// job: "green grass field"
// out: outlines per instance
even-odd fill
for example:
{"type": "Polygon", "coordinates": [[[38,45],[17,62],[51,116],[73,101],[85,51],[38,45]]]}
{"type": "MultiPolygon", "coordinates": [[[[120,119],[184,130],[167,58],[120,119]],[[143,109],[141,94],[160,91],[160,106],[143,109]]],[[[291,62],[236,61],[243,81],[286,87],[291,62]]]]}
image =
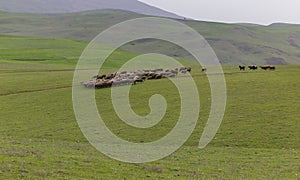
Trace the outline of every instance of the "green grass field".
{"type": "MultiPolygon", "coordinates": [[[[184,21],[178,21],[191,27],[201,34],[210,44],[223,64],[229,65],[250,64],[299,64],[300,25],[276,25],[267,26],[240,24],[230,24],[209,22],[188,20],[184,21]]],[[[23,36],[32,36],[54,38],[64,38],[80,40],[90,40],[106,29],[118,23],[131,19],[145,17],[145,15],[136,14],[131,12],[112,10],[101,10],[99,11],[93,11],[69,14],[43,15],[21,14],[0,12],[0,34],[23,36]]],[[[187,59],[193,58],[187,53],[177,46],[165,42],[153,41],[139,41],[127,44],[121,48],[124,50],[141,54],[148,52],[157,52],[169,55],[173,57],[179,57],[187,59]]]]}
{"type": "MultiPolygon", "coordinates": [[[[299,179],[300,173],[300,143],[299,139],[300,135],[299,112],[300,66],[278,66],[276,71],[252,71],[240,72],[236,66],[223,66],[228,90],[228,101],[225,116],[222,125],[213,141],[204,150],[198,149],[198,143],[210,110],[210,90],[207,78],[200,70],[198,66],[193,66],[192,74],[198,86],[201,100],[201,110],[199,119],[196,129],[185,145],[169,157],[152,163],[138,164],[129,164],[112,160],[96,150],[88,143],[77,124],[73,110],[72,99],[72,83],[74,66],[79,55],[86,45],[85,41],[76,41],[61,39],[46,39],[19,37],[0,36],[0,125],[0,179],[159,179],[299,179]]],[[[178,117],[179,101],[178,93],[173,84],[165,80],[149,81],[132,87],[130,101],[135,112],[142,115],[149,113],[148,101],[151,95],[158,93],[163,95],[167,100],[169,108],[162,122],[152,128],[144,130],[132,128],[121,122],[113,110],[110,98],[110,89],[96,90],[96,97],[98,108],[107,125],[115,134],[124,139],[128,139],[133,142],[149,142],[157,139],[167,134],[175,124],[178,117]]],[[[112,72],[127,59],[137,55],[122,51],[117,51],[106,65],[105,71],[112,72]]]]}

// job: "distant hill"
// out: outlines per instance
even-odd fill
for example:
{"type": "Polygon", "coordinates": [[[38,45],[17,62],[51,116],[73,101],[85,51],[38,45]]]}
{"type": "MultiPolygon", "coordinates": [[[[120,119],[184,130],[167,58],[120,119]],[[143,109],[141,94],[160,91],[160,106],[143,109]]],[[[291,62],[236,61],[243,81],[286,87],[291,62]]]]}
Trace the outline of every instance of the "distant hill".
{"type": "MultiPolygon", "coordinates": [[[[206,38],[223,64],[291,64],[300,63],[300,26],[287,24],[279,25],[264,26],[249,24],[230,24],[184,20],[178,20],[193,28],[206,38]]],[[[91,40],[102,31],[115,24],[133,18],[144,17],[145,15],[138,14],[126,11],[114,10],[103,10],[66,14],[44,15],[17,14],[0,12],[0,34],[10,35],[27,36],[47,37],[56,38],[66,38],[78,40],[91,40]]],[[[121,48],[125,50],[140,53],[146,53],[150,52],[163,53],[175,57],[182,57],[186,59],[193,59],[190,55],[178,47],[165,42],[160,42],[150,39],[129,43],[121,48]]]]}
{"type": "Polygon", "coordinates": [[[277,27],[292,27],[290,26],[300,27],[300,24],[295,24],[281,23],[274,23],[268,26],[277,27]]]}
{"type": "Polygon", "coordinates": [[[6,0],[0,0],[0,10],[8,12],[23,13],[42,14],[65,13],[69,13],[87,11],[93,10],[112,9],[116,9],[129,11],[141,14],[156,16],[168,17],[177,18],[183,18],[177,15],[152,6],[148,5],[137,0],[10,0],[4,1],[6,0]]]}

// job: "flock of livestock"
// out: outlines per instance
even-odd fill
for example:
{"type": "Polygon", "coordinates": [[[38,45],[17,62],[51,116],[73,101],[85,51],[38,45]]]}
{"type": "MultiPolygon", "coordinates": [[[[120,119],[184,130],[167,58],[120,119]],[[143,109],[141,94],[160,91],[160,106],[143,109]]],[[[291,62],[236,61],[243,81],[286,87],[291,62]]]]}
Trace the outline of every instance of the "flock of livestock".
{"type": "MultiPolygon", "coordinates": [[[[258,66],[263,70],[275,70],[276,69],[275,66],[267,65],[263,65],[265,66],[258,66]]],[[[251,70],[257,70],[258,68],[259,67],[255,65],[251,65],[247,67],[251,70]]],[[[239,68],[241,71],[245,71],[246,70],[246,66],[241,66],[240,64],[239,68]]]]}
{"type": "MultiPolygon", "coordinates": [[[[139,70],[127,72],[128,71],[116,72],[109,74],[97,75],[93,77],[93,80],[87,81],[80,83],[84,86],[88,88],[94,88],[98,89],[105,88],[109,88],[113,86],[119,86],[130,85],[138,83],[141,83],[147,80],[154,80],[166,78],[175,78],[179,73],[181,74],[185,74],[189,72],[191,72],[192,68],[190,67],[180,67],[182,68],[169,69],[165,69],[161,68],[149,70],[139,70]]],[[[260,66],[254,65],[250,65],[247,67],[251,70],[257,70],[259,67],[263,70],[275,70],[275,66],[268,65],[260,66]]],[[[244,66],[240,65],[239,67],[240,71],[244,71],[246,70],[246,66],[244,66]]],[[[207,71],[207,68],[203,67],[202,70],[203,72],[207,71]]]]}
{"type": "Polygon", "coordinates": [[[97,75],[93,77],[94,79],[90,81],[82,82],[82,85],[88,88],[94,88],[98,89],[105,88],[109,88],[113,86],[120,86],[136,84],[136,83],[143,82],[146,80],[153,80],[167,78],[172,78],[176,77],[179,73],[184,74],[191,72],[192,68],[190,67],[180,67],[182,68],[169,69],[165,69],[161,68],[150,70],[139,70],[128,72],[127,71],[117,72],[110,74],[97,75]]]}

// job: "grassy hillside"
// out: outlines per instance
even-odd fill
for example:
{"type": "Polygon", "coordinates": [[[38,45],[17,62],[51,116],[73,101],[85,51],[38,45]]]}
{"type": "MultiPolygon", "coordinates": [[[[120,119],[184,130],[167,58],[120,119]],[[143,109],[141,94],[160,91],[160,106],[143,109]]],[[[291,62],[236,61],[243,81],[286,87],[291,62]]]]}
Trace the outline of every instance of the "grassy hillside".
{"type": "Polygon", "coordinates": [[[141,17],[143,16],[137,14],[125,11],[115,10],[102,10],[100,11],[96,11],[77,13],[72,14],[44,15],[15,14],[11,13],[0,12],[0,34],[24,36],[52,37],[59,38],[64,38],[84,40],[90,40],[96,36],[100,32],[113,25],[129,19],[141,17]]]}
{"type": "MultiPolygon", "coordinates": [[[[223,64],[235,65],[242,64],[282,64],[280,65],[289,64],[300,64],[300,58],[299,54],[300,50],[300,25],[272,26],[247,25],[215,23],[192,21],[181,21],[194,29],[204,36],[216,53],[218,57],[223,64]]],[[[166,54],[177,57],[183,57],[186,59],[192,59],[191,56],[177,47],[164,42],[150,41],[144,41],[141,43],[131,43],[137,45],[129,45],[123,48],[130,51],[146,53],[152,51],[166,54]]]]}
{"type": "MultiPolygon", "coordinates": [[[[198,149],[198,142],[209,114],[210,108],[210,88],[205,74],[200,71],[199,67],[187,62],[193,66],[192,74],[198,86],[201,102],[201,110],[198,124],[194,132],[185,145],[169,157],[152,163],[138,164],[131,164],[123,163],[110,159],[94,149],[86,140],[78,127],[73,111],[71,86],[76,58],[85,45],[85,42],[62,39],[45,39],[22,37],[13,37],[1,36],[0,50],[0,138],[0,179],[7,179],[144,179],[148,178],[185,179],[299,179],[300,146],[299,139],[300,134],[299,130],[300,108],[299,100],[300,78],[300,66],[278,66],[276,71],[250,71],[240,72],[236,66],[224,66],[224,70],[228,89],[228,101],[224,120],[217,135],[208,147],[203,150],[198,149]]],[[[118,136],[134,142],[148,142],[162,137],[172,129],[178,117],[178,93],[171,81],[164,80],[150,81],[132,87],[130,100],[134,111],[140,114],[145,114],[149,112],[148,101],[152,94],[160,93],[167,99],[168,109],[166,116],[158,125],[150,129],[135,129],[123,123],[114,112],[110,98],[110,89],[96,90],[96,100],[99,111],[112,131],[118,136]]],[[[110,59],[105,71],[112,72],[127,59],[135,56],[135,54],[122,51],[118,51],[110,59]]]]}
{"type": "MultiPolygon", "coordinates": [[[[25,67],[21,69],[26,71],[27,67],[26,64],[29,63],[39,64],[48,65],[54,64],[56,65],[71,67],[75,67],[76,64],[80,56],[84,49],[88,44],[86,41],[65,39],[46,38],[30,37],[12,36],[0,35],[0,60],[3,62],[13,62],[20,65],[20,69],[23,65],[25,67]]],[[[133,58],[139,54],[127,52],[125,54],[123,50],[118,49],[111,56],[110,61],[106,62],[104,67],[109,68],[119,66],[123,64],[126,59],[133,58]]]]}
{"type": "MultiPolygon", "coordinates": [[[[300,25],[277,24],[269,26],[264,26],[241,24],[230,24],[214,23],[194,21],[181,21],[197,30],[207,39],[217,54],[223,64],[299,64],[300,60],[300,25]]],[[[121,11],[102,10],[104,11],[97,11],[71,14],[49,15],[31,15],[4,13],[0,13],[0,34],[12,35],[45,37],[66,38],[81,40],[90,40],[102,31],[110,26],[128,19],[143,17],[142,15],[121,11]]],[[[191,56],[181,49],[169,43],[147,40],[129,43],[122,49],[137,53],[156,52],[165,54],[176,57],[182,57],[186,59],[192,59],[191,56]]]]}
{"type": "Polygon", "coordinates": [[[71,65],[75,65],[80,55],[87,44],[85,41],[79,41],[63,39],[44,39],[33,37],[20,37],[8,36],[0,35],[0,50],[1,48],[0,57],[1,60],[11,60],[25,63],[27,62],[46,63],[67,64],[71,65]]]}

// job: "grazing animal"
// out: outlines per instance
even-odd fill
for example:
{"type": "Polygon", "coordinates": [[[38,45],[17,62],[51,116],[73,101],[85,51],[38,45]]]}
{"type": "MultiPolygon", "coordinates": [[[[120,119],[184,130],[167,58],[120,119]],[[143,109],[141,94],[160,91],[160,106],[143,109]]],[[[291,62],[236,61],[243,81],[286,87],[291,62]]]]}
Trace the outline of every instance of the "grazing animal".
{"type": "Polygon", "coordinates": [[[134,81],[135,83],[138,82],[144,82],[145,78],[144,80],[143,77],[137,76],[134,77],[134,81]]]}
{"type": "Polygon", "coordinates": [[[135,84],[137,82],[144,82],[144,80],[142,79],[136,79],[134,80],[135,84]]]}
{"type": "Polygon", "coordinates": [[[189,72],[191,72],[192,68],[190,67],[186,67],[186,70],[189,72]]]}
{"type": "Polygon", "coordinates": [[[266,65],[264,66],[260,66],[261,69],[266,70],[275,70],[276,69],[275,66],[266,65]]]}
{"type": "Polygon", "coordinates": [[[163,69],[161,68],[159,68],[152,71],[156,72],[163,71],[163,69]]]}
{"type": "Polygon", "coordinates": [[[104,75],[99,75],[101,76],[97,75],[97,77],[96,79],[102,79],[106,77],[105,73],[104,75]]]}
{"type": "Polygon", "coordinates": [[[181,67],[179,70],[180,72],[184,70],[186,70],[186,68],[185,67],[181,67]]]}
{"type": "Polygon", "coordinates": [[[155,77],[155,79],[162,79],[162,75],[161,74],[157,74],[155,77]]]}
{"type": "Polygon", "coordinates": [[[155,76],[150,76],[149,75],[148,80],[152,80],[155,79],[155,76]]]}
{"type": "Polygon", "coordinates": [[[242,70],[245,71],[245,66],[243,66],[239,65],[239,68],[241,72],[242,70]]]}
{"type": "Polygon", "coordinates": [[[171,73],[176,74],[177,76],[178,72],[178,68],[177,70],[171,70],[171,73]]]}
{"type": "Polygon", "coordinates": [[[106,76],[105,79],[109,80],[114,78],[116,75],[116,73],[112,73],[112,74],[106,76]]]}
{"type": "Polygon", "coordinates": [[[182,70],[181,73],[186,74],[187,72],[187,70],[182,70]]]}
{"type": "Polygon", "coordinates": [[[263,66],[261,66],[259,67],[263,70],[267,70],[271,67],[267,65],[263,66]]]}
{"type": "Polygon", "coordinates": [[[251,70],[257,70],[259,68],[255,65],[251,65],[247,67],[251,70]]]}
{"type": "Polygon", "coordinates": [[[179,70],[180,72],[186,74],[184,73],[191,72],[192,68],[190,67],[181,67],[179,70]]]}
{"type": "Polygon", "coordinates": [[[164,75],[164,77],[169,78],[175,78],[177,74],[173,73],[169,73],[169,74],[164,75]]]}

